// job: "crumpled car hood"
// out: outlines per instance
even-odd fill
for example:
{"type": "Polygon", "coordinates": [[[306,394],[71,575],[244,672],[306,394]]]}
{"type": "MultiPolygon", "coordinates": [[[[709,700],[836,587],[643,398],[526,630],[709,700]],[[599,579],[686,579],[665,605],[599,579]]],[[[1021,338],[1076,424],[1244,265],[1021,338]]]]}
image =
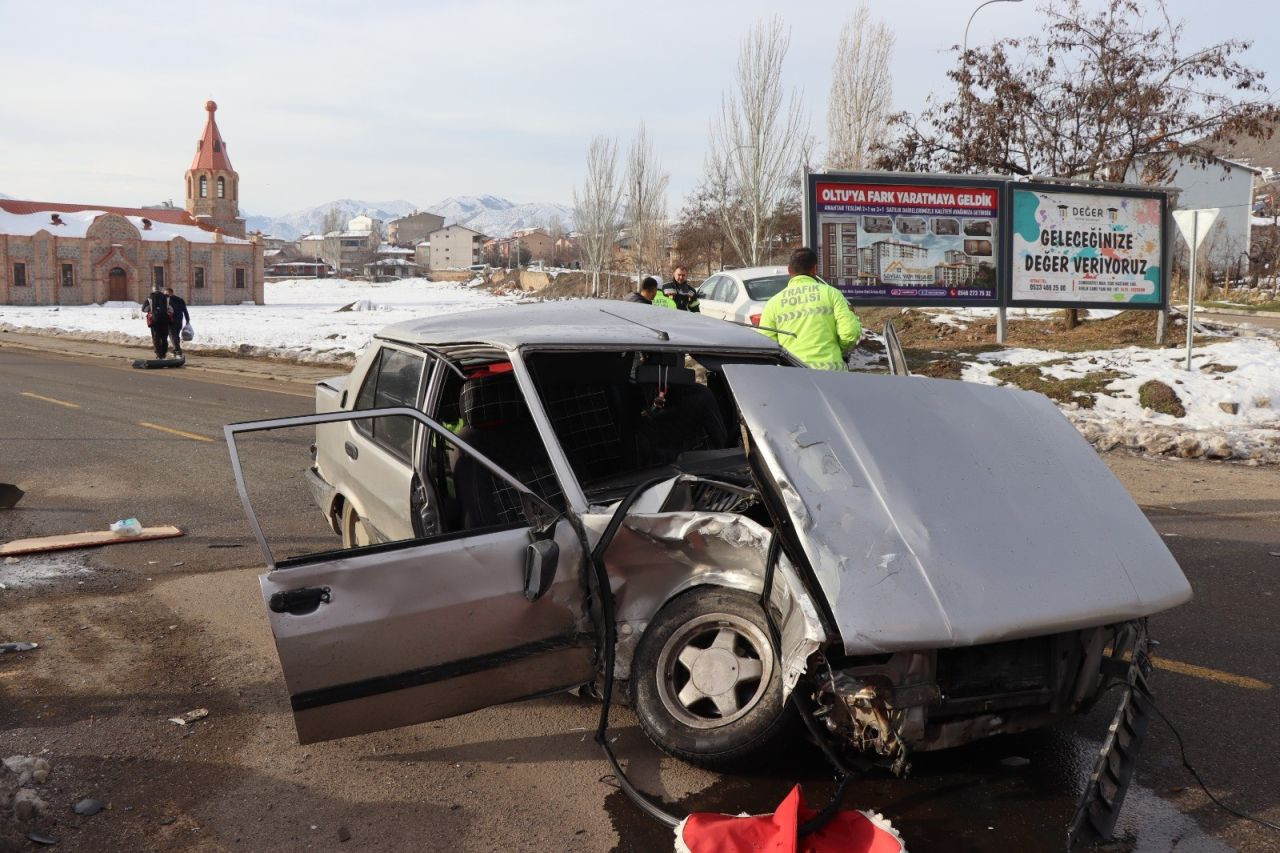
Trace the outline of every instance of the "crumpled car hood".
{"type": "Polygon", "coordinates": [[[785,508],[849,654],[972,645],[1066,631],[1142,617],[1188,601],[1190,585],[1156,531],[1097,454],[1049,400],[1040,394],[949,380],[842,373],[757,365],[726,365],[725,372],[759,458],[773,482],[760,484],[785,508]]]}

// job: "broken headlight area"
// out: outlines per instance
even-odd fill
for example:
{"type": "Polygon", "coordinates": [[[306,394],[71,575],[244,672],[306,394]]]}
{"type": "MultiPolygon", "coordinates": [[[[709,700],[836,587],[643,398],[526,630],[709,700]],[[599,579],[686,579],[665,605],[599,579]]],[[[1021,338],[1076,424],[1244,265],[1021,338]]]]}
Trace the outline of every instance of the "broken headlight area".
{"type": "Polygon", "coordinates": [[[1111,686],[1129,683],[1132,659],[1145,659],[1147,642],[1144,619],[1027,639],[947,649],[906,651],[877,655],[811,657],[808,678],[813,687],[817,714],[827,728],[853,751],[873,754],[896,775],[908,773],[910,752],[952,748],[995,734],[1020,732],[1049,725],[1088,708],[1111,686]]]}

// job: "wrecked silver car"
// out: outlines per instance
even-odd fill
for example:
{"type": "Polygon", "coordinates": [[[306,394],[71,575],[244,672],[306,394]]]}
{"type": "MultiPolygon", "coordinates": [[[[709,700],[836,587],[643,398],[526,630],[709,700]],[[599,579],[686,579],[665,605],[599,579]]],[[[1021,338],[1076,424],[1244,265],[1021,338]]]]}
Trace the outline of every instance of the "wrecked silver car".
{"type": "Polygon", "coordinates": [[[444,718],[504,702],[600,683],[606,636],[616,635],[614,671],[644,730],[662,750],[713,767],[751,756],[787,734],[787,696],[795,690],[841,743],[902,770],[910,753],[1046,725],[1086,709],[1146,651],[1146,617],[1189,600],[1190,587],[1165,545],[1121,485],[1050,401],[1035,393],[944,380],[825,372],[804,368],[758,332],[694,315],[616,302],[581,301],[486,310],[394,325],[382,331],[348,377],[319,383],[316,415],[232,425],[226,428],[242,498],[268,562],[261,584],[302,743],[444,718]],[[306,476],[332,541],[328,550],[276,559],[251,505],[236,447],[248,434],[315,424],[315,445],[306,476]]]}

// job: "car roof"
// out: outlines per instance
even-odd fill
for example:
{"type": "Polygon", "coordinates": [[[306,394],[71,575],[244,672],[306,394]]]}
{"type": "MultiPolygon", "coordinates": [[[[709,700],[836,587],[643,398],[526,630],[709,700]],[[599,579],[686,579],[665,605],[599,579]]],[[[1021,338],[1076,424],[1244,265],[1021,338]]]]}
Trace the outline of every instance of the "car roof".
{"type": "Polygon", "coordinates": [[[730,269],[723,270],[722,273],[731,275],[741,280],[781,275],[785,275],[789,272],[785,266],[763,266],[757,267],[730,269]]]}
{"type": "Polygon", "coordinates": [[[427,346],[479,343],[509,350],[532,345],[573,346],[620,346],[640,348],[685,348],[693,351],[724,348],[780,352],[779,345],[755,330],[698,314],[615,300],[586,299],[505,306],[406,321],[388,326],[375,335],[380,339],[427,346]],[[659,337],[658,331],[667,333],[666,341],[659,337]]]}

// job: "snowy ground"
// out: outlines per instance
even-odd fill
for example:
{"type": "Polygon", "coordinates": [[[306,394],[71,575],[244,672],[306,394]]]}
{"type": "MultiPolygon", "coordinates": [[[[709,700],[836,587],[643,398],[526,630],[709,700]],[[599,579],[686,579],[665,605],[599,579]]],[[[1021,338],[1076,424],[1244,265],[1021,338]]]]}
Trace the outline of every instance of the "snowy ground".
{"type": "MultiPolygon", "coordinates": [[[[357,282],[340,279],[300,279],[265,283],[264,305],[189,306],[196,339],[183,347],[193,352],[230,349],[249,354],[290,358],[305,362],[350,361],[381,327],[403,320],[516,303],[520,298],[495,295],[470,285],[410,279],[384,283],[357,282]]],[[[27,330],[45,330],[111,342],[128,342],[149,345],[150,334],[137,303],[127,302],[79,306],[0,306],[0,327],[27,330]]]]}
{"type": "MultiPolygon", "coordinates": [[[[1062,379],[1111,370],[1121,375],[1096,396],[1092,410],[1064,403],[1063,412],[1101,449],[1123,446],[1152,453],[1238,459],[1280,464],[1280,333],[1248,327],[1243,331],[1204,329],[1213,342],[1195,348],[1192,372],[1183,370],[1185,350],[1132,348],[1078,353],[1017,349],[983,353],[964,367],[964,380],[999,385],[991,373],[1004,365],[1038,365],[1045,376],[1062,379]],[[1185,418],[1146,411],[1138,401],[1138,387],[1153,378],[1173,387],[1186,409],[1185,418]]],[[[396,321],[518,303],[528,297],[496,295],[469,284],[437,283],[418,278],[380,284],[336,279],[303,279],[266,283],[265,305],[195,306],[191,311],[197,338],[186,346],[191,350],[236,350],[248,355],[266,355],[316,362],[350,362],[377,330],[396,321]]],[[[0,305],[0,327],[147,345],[150,335],[135,303],[110,303],[104,305],[45,307],[0,305]]],[[[960,312],[930,311],[935,323],[959,325],[988,320],[993,311],[978,309],[960,312]]],[[[1011,319],[1049,318],[1053,311],[1011,311],[1011,319]]]]}
{"type": "MultiPolygon", "coordinates": [[[[1156,454],[1249,460],[1280,465],[1280,333],[1247,324],[1237,327],[1197,324],[1197,337],[1208,337],[1211,341],[1193,348],[1192,371],[1185,370],[1186,348],[1154,350],[1136,347],[1073,353],[1014,348],[981,354],[964,368],[963,380],[995,385],[1003,384],[991,374],[1004,365],[1036,365],[1046,377],[1057,379],[1079,378],[1109,370],[1120,375],[1096,395],[1092,409],[1069,403],[1059,405],[1087,439],[1103,450],[1121,446],[1156,454]],[[1154,412],[1140,404],[1138,389],[1149,380],[1158,380],[1174,389],[1187,413],[1181,417],[1154,412]]],[[[995,313],[979,309],[971,312],[931,312],[934,323],[963,326],[995,313]]],[[[1050,319],[1057,311],[1043,309],[1011,312],[1011,319],[1050,319]]],[[[1089,311],[1089,317],[1099,319],[1118,312],[1089,311]]],[[[1171,335],[1185,334],[1181,324],[1171,326],[1171,335]]]]}

